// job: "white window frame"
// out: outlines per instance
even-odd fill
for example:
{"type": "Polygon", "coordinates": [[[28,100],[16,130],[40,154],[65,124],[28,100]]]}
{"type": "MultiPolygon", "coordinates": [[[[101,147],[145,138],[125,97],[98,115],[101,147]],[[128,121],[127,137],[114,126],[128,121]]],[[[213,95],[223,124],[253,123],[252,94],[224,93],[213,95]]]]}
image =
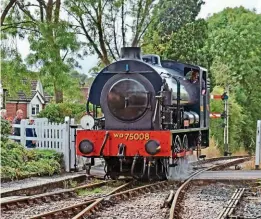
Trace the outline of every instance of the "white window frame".
{"type": "Polygon", "coordinates": [[[40,104],[32,104],[31,109],[31,114],[34,115],[38,115],[40,111],[40,104]],[[37,110],[38,107],[38,112],[37,110]],[[33,111],[34,108],[34,113],[33,111]]]}

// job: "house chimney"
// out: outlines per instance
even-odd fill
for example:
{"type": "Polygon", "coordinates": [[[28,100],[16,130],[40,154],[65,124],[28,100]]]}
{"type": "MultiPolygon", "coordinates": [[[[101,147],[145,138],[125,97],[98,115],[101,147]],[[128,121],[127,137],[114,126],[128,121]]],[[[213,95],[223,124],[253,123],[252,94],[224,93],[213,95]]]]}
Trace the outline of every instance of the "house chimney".
{"type": "Polygon", "coordinates": [[[141,48],[139,47],[125,47],[121,48],[121,59],[137,59],[142,60],[141,55],[141,48]]]}

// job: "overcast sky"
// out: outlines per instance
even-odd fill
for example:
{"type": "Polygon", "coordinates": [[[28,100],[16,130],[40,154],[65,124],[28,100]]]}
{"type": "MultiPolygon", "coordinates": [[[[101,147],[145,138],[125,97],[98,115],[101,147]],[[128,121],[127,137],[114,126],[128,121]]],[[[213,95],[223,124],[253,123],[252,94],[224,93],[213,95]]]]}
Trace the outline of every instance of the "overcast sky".
{"type": "MultiPolygon", "coordinates": [[[[261,0],[205,0],[206,4],[202,6],[201,11],[198,17],[202,18],[206,18],[209,15],[222,11],[224,8],[229,7],[236,7],[243,6],[249,9],[251,9],[256,8],[257,12],[257,13],[261,13],[261,0]]],[[[88,56],[82,61],[81,59],[80,64],[82,65],[82,69],[81,72],[83,73],[87,73],[92,67],[96,66],[97,62],[97,56],[88,56]]],[[[29,52],[29,46],[28,42],[24,41],[20,42],[19,43],[18,48],[22,54],[23,58],[27,56],[29,52]]]]}

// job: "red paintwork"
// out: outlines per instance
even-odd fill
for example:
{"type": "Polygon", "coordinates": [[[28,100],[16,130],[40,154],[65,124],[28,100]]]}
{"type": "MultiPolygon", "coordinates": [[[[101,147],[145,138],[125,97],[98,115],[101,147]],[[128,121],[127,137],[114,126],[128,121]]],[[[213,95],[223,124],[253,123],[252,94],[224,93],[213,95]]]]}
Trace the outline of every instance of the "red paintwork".
{"type": "Polygon", "coordinates": [[[186,151],[185,150],[179,153],[177,153],[177,157],[182,157],[186,156],[186,151]]]}
{"type": "Polygon", "coordinates": [[[183,151],[179,153],[174,153],[172,154],[172,158],[179,158],[184,157],[190,155],[194,154],[193,153],[193,150],[184,151],[186,150],[183,151]]]}
{"type": "Polygon", "coordinates": [[[186,151],[186,156],[191,155],[193,155],[193,150],[190,150],[186,151]]]}
{"type": "MultiPolygon", "coordinates": [[[[160,144],[161,148],[159,152],[153,156],[159,157],[167,157],[171,156],[171,133],[168,131],[127,131],[109,130],[109,137],[105,145],[103,152],[103,156],[117,156],[118,152],[118,146],[121,142],[126,145],[126,151],[125,156],[134,156],[138,154],[141,156],[152,156],[146,152],[145,148],[145,144],[148,140],[129,140],[131,139],[126,140],[126,134],[142,134],[149,133],[150,137],[150,140],[157,140],[160,144]],[[124,138],[116,138],[114,134],[124,134],[124,138]]],[[[100,150],[105,136],[106,130],[77,130],[76,145],[76,151],[77,155],[91,157],[93,156],[98,157],[100,156],[100,150]],[[94,151],[89,154],[82,154],[79,150],[79,143],[83,140],[87,139],[94,143],[94,151]]]]}

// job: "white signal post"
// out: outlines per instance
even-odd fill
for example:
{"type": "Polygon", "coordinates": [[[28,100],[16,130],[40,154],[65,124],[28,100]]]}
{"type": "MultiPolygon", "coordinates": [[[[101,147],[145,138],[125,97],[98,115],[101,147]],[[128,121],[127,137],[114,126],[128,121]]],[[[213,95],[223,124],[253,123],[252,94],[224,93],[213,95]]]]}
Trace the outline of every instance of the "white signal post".
{"type": "Polygon", "coordinates": [[[229,151],[228,143],[229,141],[229,133],[228,129],[229,123],[228,124],[229,119],[228,114],[228,102],[226,98],[224,101],[224,110],[225,114],[224,121],[225,124],[224,129],[224,147],[225,151],[224,152],[224,156],[227,156],[229,151]]]}
{"type": "Polygon", "coordinates": [[[229,151],[229,110],[228,100],[229,86],[226,86],[226,90],[223,95],[210,95],[210,99],[222,99],[224,102],[224,111],[222,114],[218,113],[210,113],[210,118],[224,118],[224,152],[224,156],[228,156],[230,154],[229,151]]]}

